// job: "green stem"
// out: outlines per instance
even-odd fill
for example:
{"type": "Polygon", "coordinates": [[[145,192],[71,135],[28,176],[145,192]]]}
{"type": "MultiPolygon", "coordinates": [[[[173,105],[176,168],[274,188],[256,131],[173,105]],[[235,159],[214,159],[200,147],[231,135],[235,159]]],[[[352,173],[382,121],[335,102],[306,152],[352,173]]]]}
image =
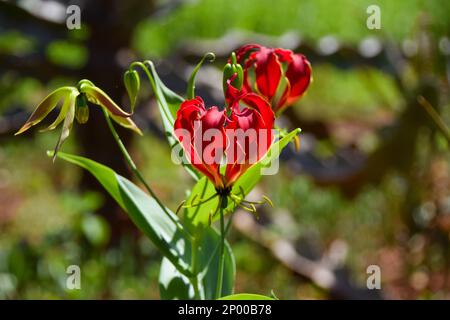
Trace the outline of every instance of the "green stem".
{"type": "Polygon", "coordinates": [[[219,261],[217,279],[216,291],[215,295],[216,299],[220,298],[222,294],[223,276],[224,265],[225,243],[225,227],[223,209],[223,205],[224,203],[226,208],[226,198],[224,199],[221,197],[219,201],[220,226],[220,231],[221,239],[219,257],[219,261]]]}
{"type": "Polygon", "coordinates": [[[140,181],[144,186],[149,193],[155,200],[157,203],[170,219],[176,224],[178,228],[184,232],[187,232],[180,223],[174,219],[170,213],[167,209],[159,199],[151,188],[147,183],[135,164],[115,129],[113,124],[109,116],[107,111],[103,108],[102,109],[109,128],[112,134],[114,139],[118,145],[127,163],[135,175],[140,181]]]}
{"type": "Polygon", "coordinates": [[[445,123],[439,114],[428,101],[423,96],[419,96],[417,99],[418,103],[422,106],[432,119],[438,128],[447,140],[449,143],[450,141],[450,130],[448,126],[445,123]]]}
{"type": "Polygon", "coordinates": [[[201,299],[200,293],[198,285],[198,277],[197,262],[198,240],[194,237],[192,244],[192,257],[191,261],[192,267],[192,273],[193,275],[190,279],[191,284],[193,285],[194,291],[194,298],[197,299],[201,299]]]}

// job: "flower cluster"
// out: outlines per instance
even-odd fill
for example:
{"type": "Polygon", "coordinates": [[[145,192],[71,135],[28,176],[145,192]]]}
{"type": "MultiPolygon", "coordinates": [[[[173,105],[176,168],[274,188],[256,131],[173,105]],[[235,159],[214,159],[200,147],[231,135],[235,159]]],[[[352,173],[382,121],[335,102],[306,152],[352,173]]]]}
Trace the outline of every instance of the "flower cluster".
{"type": "Polygon", "coordinates": [[[213,183],[220,194],[229,191],[234,183],[254,164],[262,158],[270,148],[274,139],[273,131],[275,116],[302,96],[311,81],[311,68],[309,63],[303,55],[293,53],[292,51],[278,48],[268,48],[258,45],[246,45],[237,50],[236,54],[233,53],[224,70],[224,86],[226,102],[226,107],[222,109],[216,106],[206,108],[203,99],[199,97],[184,101],[179,108],[174,125],[174,132],[181,144],[190,163],[213,183]],[[221,163],[225,163],[225,170],[221,170],[221,163]],[[283,65],[286,70],[283,74],[283,65]],[[253,76],[254,72],[254,82],[252,86],[253,76]]]}

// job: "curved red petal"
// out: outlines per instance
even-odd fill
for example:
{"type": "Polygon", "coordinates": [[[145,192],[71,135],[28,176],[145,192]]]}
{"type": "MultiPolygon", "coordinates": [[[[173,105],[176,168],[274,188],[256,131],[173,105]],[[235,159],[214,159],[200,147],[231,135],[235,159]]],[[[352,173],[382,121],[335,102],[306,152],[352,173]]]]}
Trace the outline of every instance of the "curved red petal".
{"type": "Polygon", "coordinates": [[[268,49],[261,49],[258,53],[255,64],[256,84],[259,91],[264,96],[270,101],[275,94],[281,79],[282,71],[281,65],[276,54],[272,50],[268,49]]]}
{"type": "Polygon", "coordinates": [[[294,54],[292,62],[288,66],[286,73],[286,77],[290,84],[290,92],[286,102],[286,104],[290,105],[296,100],[301,97],[308,87],[310,83],[311,79],[311,72],[312,72],[310,64],[305,56],[298,54],[294,54]]]}

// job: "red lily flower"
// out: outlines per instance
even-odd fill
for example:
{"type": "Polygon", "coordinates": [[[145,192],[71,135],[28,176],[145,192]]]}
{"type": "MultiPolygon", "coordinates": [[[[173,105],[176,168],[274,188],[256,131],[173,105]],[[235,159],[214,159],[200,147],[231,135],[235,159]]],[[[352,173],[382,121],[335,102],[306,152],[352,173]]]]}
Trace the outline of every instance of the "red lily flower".
{"type": "Polygon", "coordinates": [[[227,97],[229,117],[226,116],[226,110],[220,110],[214,106],[206,110],[203,100],[199,97],[183,102],[177,113],[177,118],[174,124],[174,131],[184,150],[190,163],[213,183],[217,190],[231,190],[232,186],[246,170],[261,159],[268,151],[273,141],[272,129],[274,122],[274,114],[268,102],[259,96],[253,93],[240,92],[235,88],[231,86],[229,80],[227,97]],[[227,160],[225,174],[220,173],[220,164],[223,159],[227,160]],[[239,104],[243,103],[244,107],[239,104]]]}
{"type": "Polygon", "coordinates": [[[175,134],[181,143],[183,148],[187,154],[187,158],[192,165],[211,180],[217,188],[223,187],[223,181],[219,171],[220,167],[220,159],[226,146],[225,129],[224,125],[226,120],[225,110],[221,111],[216,106],[206,109],[202,98],[197,97],[193,99],[184,101],[177,112],[177,119],[175,120],[174,127],[175,134]],[[212,142],[205,140],[206,132],[210,129],[214,129],[219,138],[215,137],[212,142]],[[204,151],[211,144],[209,157],[204,151]],[[215,156],[219,157],[218,162],[215,156]]]}
{"type": "Polygon", "coordinates": [[[278,113],[284,110],[287,106],[291,105],[301,97],[308,87],[311,80],[311,66],[305,56],[300,54],[295,54],[290,50],[278,48],[269,48],[255,44],[250,44],[239,48],[236,53],[237,60],[244,68],[244,76],[243,87],[246,92],[255,92],[265,97],[271,104],[274,111],[278,113]],[[254,71],[254,82],[252,86],[250,76],[254,71]],[[279,93],[284,85],[284,91],[279,93]]]}

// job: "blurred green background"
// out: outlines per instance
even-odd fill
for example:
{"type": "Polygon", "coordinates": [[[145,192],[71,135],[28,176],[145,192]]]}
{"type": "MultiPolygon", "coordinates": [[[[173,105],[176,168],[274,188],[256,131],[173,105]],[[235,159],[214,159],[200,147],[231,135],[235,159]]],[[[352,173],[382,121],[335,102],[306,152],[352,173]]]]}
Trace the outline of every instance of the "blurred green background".
{"type": "MultiPolygon", "coordinates": [[[[237,262],[236,292],[274,293],[279,299],[382,298],[415,299],[450,299],[450,175],[448,142],[416,99],[424,96],[436,110],[445,123],[450,123],[449,103],[450,45],[450,2],[443,0],[335,0],[254,0],[232,1],[220,0],[88,1],[0,0],[0,299],[84,298],[89,299],[159,299],[157,280],[161,257],[150,241],[143,237],[90,176],[70,164],[57,161],[53,164],[45,152],[53,147],[59,132],[39,134],[37,128],[18,138],[14,134],[37,104],[51,90],[62,85],[73,85],[82,78],[88,78],[122,104],[128,106],[121,76],[132,60],[153,58],[165,83],[179,93],[184,93],[187,77],[195,64],[207,50],[217,53],[217,61],[200,70],[197,88],[208,104],[222,105],[221,69],[230,51],[246,43],[256,42],[269,46],[280,46],[305,54],[312,63],[314,80],[306,96],[286,112],[280,121],[283,126],[303,128],[300,153],[291,148],[283,153],[279,174],[264,178],[256,192],[270,196],[276,208],[259,208],[259,221],[247,214],[237,216],[230,238],[237,262]],[[82,29],[69,31],[66,26],[66,8],[72,4],[80,5],[82,29]],[[382,290],[366,290],[367,267],[373,264],[381,267],[382,290]],[[73,263],[81,268],[81,290],[67,290],[66,285],[66,268],[73,263]],[[368,5],[378,5],[381,11],[381,30],[369,30],[366,25],[368,5]]],[[[193,183],[182,168],[172,164],[149,85],[144,84],[135,120],[145,131],[144,137],[136,137],[124,131],[120,131],[148,181],[169,207],[175,209],[193,183]]],[[[105,127],[99,111],[92,110],[88,125],[78,125],[63,149],[67,152],[75,152],[111,166],[122,174],[130,175],[105,127]]]]}

